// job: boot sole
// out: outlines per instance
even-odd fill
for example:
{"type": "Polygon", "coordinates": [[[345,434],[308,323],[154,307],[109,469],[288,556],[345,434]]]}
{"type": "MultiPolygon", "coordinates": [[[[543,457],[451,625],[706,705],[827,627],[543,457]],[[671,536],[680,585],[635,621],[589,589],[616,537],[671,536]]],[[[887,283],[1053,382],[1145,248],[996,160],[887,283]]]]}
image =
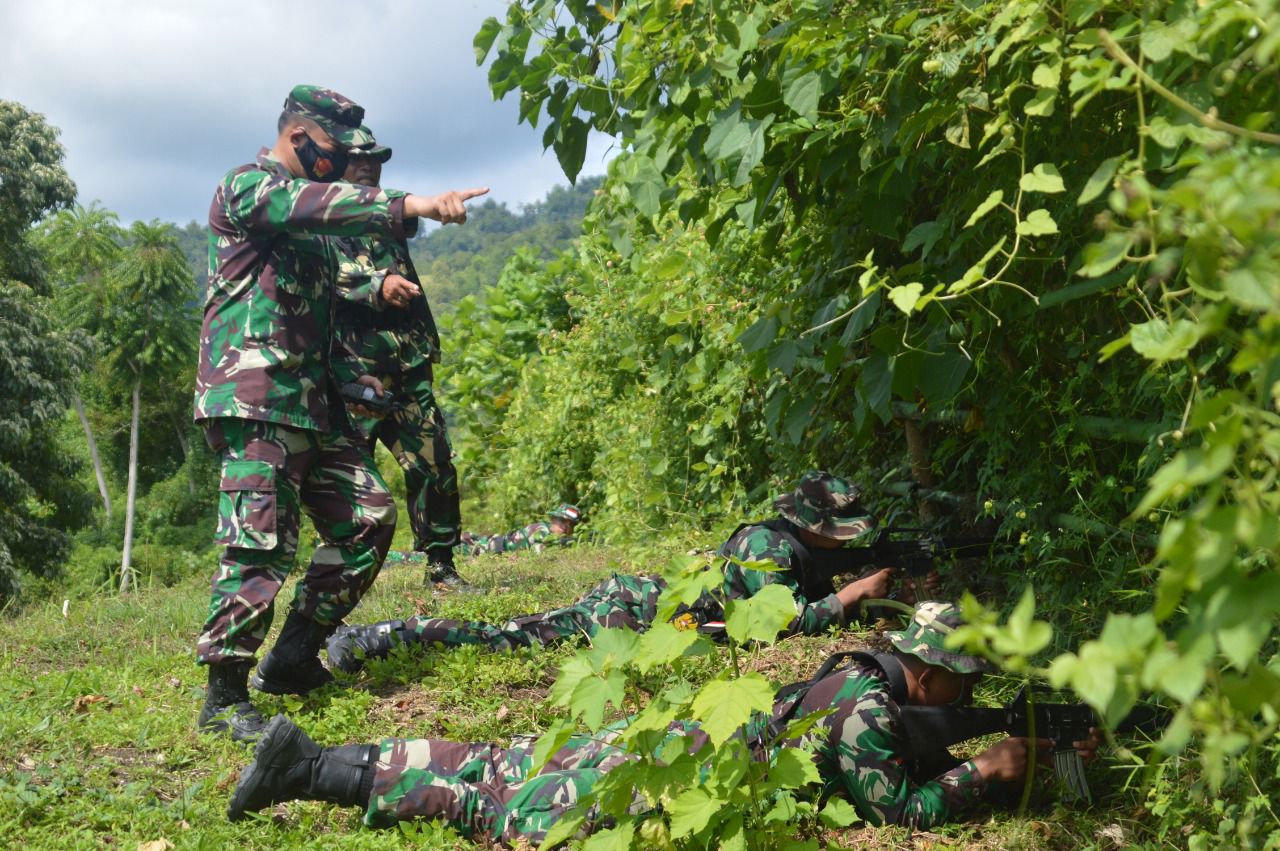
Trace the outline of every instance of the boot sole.
{"type": "Polygon", "coordinates": [[[261,785],[259,762],[271,756],[271,752],[279,747],[287,747],[293,727],[285,716],[277,715],[268,723],[255,748],[253,761],[245,769],[228,805],[228,821],[241,821],[246,816],[248,803],[261,785]]]}

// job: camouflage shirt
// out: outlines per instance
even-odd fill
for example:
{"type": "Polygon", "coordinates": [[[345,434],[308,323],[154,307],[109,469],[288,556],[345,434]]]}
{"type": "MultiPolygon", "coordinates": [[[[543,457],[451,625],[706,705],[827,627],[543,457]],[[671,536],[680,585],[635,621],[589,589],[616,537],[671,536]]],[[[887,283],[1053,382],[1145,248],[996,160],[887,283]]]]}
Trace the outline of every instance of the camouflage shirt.
{"type": "Polygon", "coordinates": [[[507,533],[489,536],[464,533],[462,543],[469,554],[498,553],[527,549],[531,549],[535,552],[541,552],[545,547],[565,544],[571,541],[570,537],[562,537],[555,532],[548,521],[540,520],[507,533]]]}
{"type": "Polygon", "coordinates": [[[210,210],[210,270],[195,389],[195,419],[230,417],[277,422],[302,429],[330,430],[328,378],[332,329],[333,287],[340,259],[330,237],[389,232],[393,237],[404,237],[403,193],[340,182],[326,184],[295,178],[264,148],[255,162],[229,171],[216,190],[210,210]]]}
{"type": "MultiPolygon", "coordinates": [[[[836,794],[848,798],[862,818],[874,825],[895,824],[924,830],[946,822],[984,794],[988,786],[972,760],[964,761],[935,777],[914,778],[902,754],[907,752],[902,742],[896,706],[880,671],[872,666],[856,664],[849,669],[824,678],[804,692],[795,718],[830,708],[834,712],[822,718],[801,739],[787,744],[808,746],[813,752],[826,794],[836,794]]],[[[781,701],[774,708],[775,716],[784,711],[789,702],[781,701]]]]}
{"type": "MultiPolygon", "coordinates": [[[[421,287],[405,241],[378,235],[340,238],[336,243],[348,262],[340,266],[337,283],[336,323],[338,336],[361,360],[366,370],[375,375],[396,375],[425,363],[439,361],[440,347],[438,331],[425,295],[416,296],[404,310],[387,306],[381,297],[381,287],[387,272],[400,274],[421,287]]],[[[341,380],[354,380],[344,374],[341,380]]]]}
{"type": "Polygon", "coordinates": [[[797,616],[787,628],[789,634],[820,634],[833,625],[844,625],[846,621],[844,608],[830,582],[818,586],[821,594],[814,594],[814,586],[806,587],[801,574],[802,570],[797,553],[791,545],[781,534],[765,525],[757,524],[741,528],[720,548],[719,555],[742,562],[771,561],[784,569],[775,573],[742,567],[730,560],[725,563],[723,592],[728,599],[746,599],[760,592],[767,584],[778,583],[791,589],[796,599],[797,616]]]}

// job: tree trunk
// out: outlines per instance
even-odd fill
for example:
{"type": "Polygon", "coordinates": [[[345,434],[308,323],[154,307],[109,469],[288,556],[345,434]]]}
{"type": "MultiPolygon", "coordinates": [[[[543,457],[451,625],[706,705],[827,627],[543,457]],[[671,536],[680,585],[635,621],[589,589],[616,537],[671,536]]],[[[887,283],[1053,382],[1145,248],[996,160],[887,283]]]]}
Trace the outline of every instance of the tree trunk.
{"type": "Polygon", "coordinates": [[[112,511],[110,496],[105,479],[102,464],[96,442],[80,396],[78,391],[73,394],[73,403],[84,430],[98,486],[104,506],[106,521],[110,523],[112,511]]]}
{"type": "Polygon", "coordinates": [[[136,499],[138,456],[141,374],[135,380],[132,396],[132,410],[128,467],[128,477],[125,528],[122,557],[120,589],[121,593],[128,591],[135,584],[133,580],[133,570],[131,562],[136,499]]]}

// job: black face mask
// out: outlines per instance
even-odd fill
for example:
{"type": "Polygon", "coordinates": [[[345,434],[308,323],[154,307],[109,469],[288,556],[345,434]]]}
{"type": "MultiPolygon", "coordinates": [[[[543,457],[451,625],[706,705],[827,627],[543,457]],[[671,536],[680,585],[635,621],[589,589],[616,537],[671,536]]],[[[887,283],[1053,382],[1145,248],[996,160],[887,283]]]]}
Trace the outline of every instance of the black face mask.
{"type": "Polygon", "coordinates": [[[345,150],[327,151],[320,148],[310,136],[306,134],[305,141],[300,145],[294,145],[295,152],[308,178],[314,181],[327,183],[336,181],[342,178],[347,168],[348,156],[345,150]]]}

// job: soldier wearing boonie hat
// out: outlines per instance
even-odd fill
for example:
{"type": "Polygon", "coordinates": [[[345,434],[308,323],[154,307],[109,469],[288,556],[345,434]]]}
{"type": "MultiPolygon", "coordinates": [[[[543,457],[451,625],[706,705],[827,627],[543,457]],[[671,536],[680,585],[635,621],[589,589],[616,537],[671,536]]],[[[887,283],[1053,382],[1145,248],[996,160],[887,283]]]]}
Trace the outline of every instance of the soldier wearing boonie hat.
{"type": "Polygon", "coordinates": [[[741,525],[719,551],[726,559],[724,592],[731,598],[749,598],[769,584],[780,583],[791,589],[797,605],[797,618],[788,628],[793,633],[819,634],[834,626],[845,625],[854,615],[862,600],[887,596],[893,581],[892,569],[879,569],[836,590],[831,578],[812,568],[812,549],[833,549],[857,540],[875,528],[875,521],[862,503],[862,490],[850,480],[824,471],[810,471],[803,474],[794,488],[773,501],[780,516],[767,522],[741,525]],[[780,566],[782,571],[759,571],[741,564],[768,560],[780,566]]]}
{"type": "MultiPolygon", "coordinates": [[[[413,534],[413,551],[400,556],[405,560],[426,562],[425,581],[461,591],[469,588],[454,567],[453,552],[461,537],[460,494],[445,419],[435,393],[433,365],[441,359],[439,333],[405,241],[377,236],[340,238],[338,246],[349,263],[341,268],[337,284],[336,321],[338,336],[358,355],[366,372],[376,376],[401,402],[385,418],[358,417],[356,423],[372,447],[380,440],[403,469],[409,519],[413,534]]],[[[367,126],[360,127],[368,142],[351,150],[345,178],[352,183],[377,187],[381,182],[381,166],[391,157],[392,149],[378,142],[367,126]]],[[[339,367],[340,381],[354,380],[339,367]]]]}
{"type": "Polygon", "coordinates": [[[938,666],[964,675],[991,672],[996,668],[984,658],[946,648],[947,637],[963,624],[962,614],[954,604],[938,601],[927,601],[917,606],[909,624],[904,629],[886,632],[886,637],[897,651],[914,657],[929,665],[938,666]]]}
{"type": "Polygon", "coordinates": [[[334,362],[347,360],[360,381],[382,392],[376,378],[364,374],[354,354],[334,346],[329,310],[338,256],[330,237],[378,234],[402,238],[420,215],[446,223],[465,221],[464,201],[488,191],[478,189],[427,196],[340,183],[350,149],[375,143],[361,125],[364,109],[339,93],[319,86],[296,86],[286,96],[273,146],[221,178],[210,208],[210,275],[199,349],[194,414],[221,463],[216,541],[226,547],[213,580],[209,612],[196,645],[197,662],[208,667],[209,685],[198,728],[248,740],[260,734],[265,724],[248,699],[248,677],[272,620],[274,600],[295,560],[301,511],[311,515],[324,539],[300,580],[282,631],[254,676],[254,687],[275,693],[305,693],[333,679],[316,655],[327,634],[356,604],[378,572],[394,532],[395,508],[388,488],[347,421],[331,373],[334,362]]]}

